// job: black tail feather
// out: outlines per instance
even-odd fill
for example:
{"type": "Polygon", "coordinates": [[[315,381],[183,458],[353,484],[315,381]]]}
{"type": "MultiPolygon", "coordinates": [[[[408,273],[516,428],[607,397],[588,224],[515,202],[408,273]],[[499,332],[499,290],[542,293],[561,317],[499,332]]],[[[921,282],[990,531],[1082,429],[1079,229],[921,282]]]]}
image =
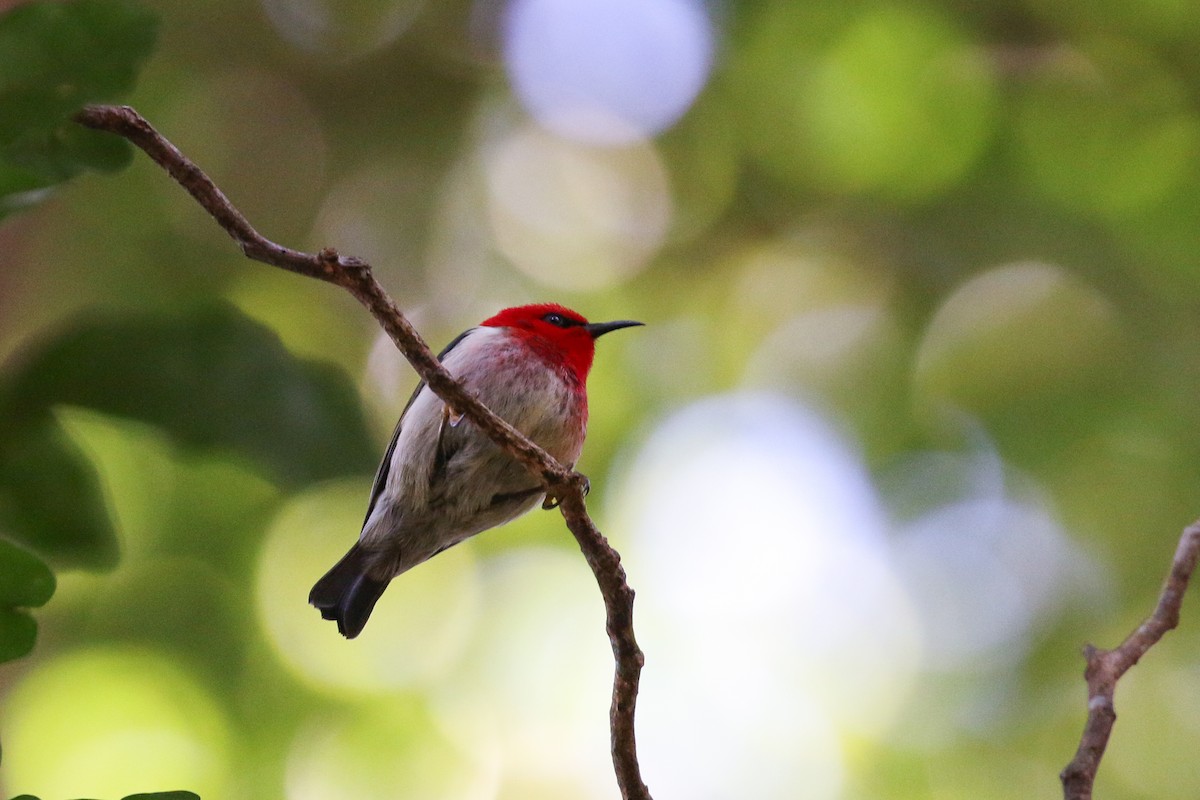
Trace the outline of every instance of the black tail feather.
{"type": "Polygon", "coordinates": [[[314,586],[309,595],[309,602],[321,611],[323,618],[337,621],[339,633],[351,640],[361,633],[376,603],[388,585],[388,581],[381,581],[369,577],[366,571],[367,553],[357,542],[314,586]]]}

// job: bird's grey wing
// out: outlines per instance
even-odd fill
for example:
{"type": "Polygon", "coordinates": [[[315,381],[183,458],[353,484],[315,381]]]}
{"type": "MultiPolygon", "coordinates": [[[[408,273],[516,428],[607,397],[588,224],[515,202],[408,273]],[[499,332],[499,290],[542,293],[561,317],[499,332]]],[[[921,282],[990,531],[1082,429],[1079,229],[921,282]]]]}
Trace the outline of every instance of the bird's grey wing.
{"type": "MultiPolygon", "coordinates": [[[[377,502],[387,483],[396,446],[403,424],[406,415],[420,393],[427,386],[422,379],[418,384],[404,408],[396,425],[387,449],[379,466],[376,473],[363,525],[369,520],[377,502]]],[[[470,328],[456,336],[436,357],[441,361],[476,328],[470,328]]],[[[448,459],[448,455],[442,452],[442,438],[439,434],[438,460],[448,459]]]]}

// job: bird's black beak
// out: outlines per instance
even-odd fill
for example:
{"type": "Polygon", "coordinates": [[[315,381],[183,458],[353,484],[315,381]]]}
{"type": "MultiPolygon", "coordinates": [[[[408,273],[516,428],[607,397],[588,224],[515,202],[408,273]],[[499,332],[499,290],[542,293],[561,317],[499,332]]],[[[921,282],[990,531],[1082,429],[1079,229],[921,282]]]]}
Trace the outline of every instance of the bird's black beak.
{"type": "Polygon", "coordinates": [[[624,328],[636,326],[641,326],[645,323],[627,320],[622,320],[618,321],[590,323],[583,326],[594,339],[612,331],[624,328]]]}

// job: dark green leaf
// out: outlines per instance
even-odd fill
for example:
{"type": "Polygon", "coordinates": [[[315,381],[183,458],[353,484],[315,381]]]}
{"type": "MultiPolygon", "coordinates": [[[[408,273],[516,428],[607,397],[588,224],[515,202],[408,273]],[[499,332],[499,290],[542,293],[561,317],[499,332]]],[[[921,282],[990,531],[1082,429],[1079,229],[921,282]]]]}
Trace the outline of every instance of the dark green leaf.
{"type": "Polygon", "coordinates": [[[11,609],[0,609],[0,663],[22,657],[31,651],[35,643],[37,627],[36,623],[30,615],[24,612],[11,609]]]}
{"type": "Polygon", "coordinates": [[[44,605],[54,593],[56,582],[53,574],[47,566],[27,551],[0,538],[0,608],[9,607],[38,607],[44,605]]]}
{"type": "Polygon", "coordinates": [[[51,598],[55,588],[55,577],[48,567],[28,552],[0,538],[0,663],[25,655],[32,649],[36,636],[36,621],[20,608],[41,606],[51,598]]]}
{"type": "Polygon", "coordinates": [[[280,482],[292,486],[371,470],[375,450],[364,420],[357,391],[340,370],[295,358],[273,332],[227,306],[203,310],[186,319],[126,319],[83,322],[48,342],[21,365],[0,402],[0,427],[6,418],[18,431],[29,420],[43,417],[51,407],[62,404],[81,406],[158,425],[183,445],[232,451],[248,457],[280,482]]]}
{"type": "MultiPolygon", "coordinates": [[[[87,103],[114,101],[133,87],[139,67],[152,50],[157,24],[155,16],[135,3],[124,0],[74,0],[70,2],[35,2],[21,5],[0,16],[0,192],[25,191],[58,183],[85,169],[113,170],[129,162],[130,147],[118,138],[80,129],[70,119],[71,114],[87,103]],[[23,175],[16,190],[9,188],[14,171],[23,175]]],[[[0,194],[0,214],[23,205],[0,194]]]]}
{"type": "Polygon", "coordinates": [[[158,21],[151,12],[128,0],[72,0],[68,2],[33,2],[20,5],[0,17],[0,94],[29,104],[25,110],[40,110],[47,116],[62,116],[86,103],[113,99],[133,88],[139,66],[152,51],[158,21]]]}
{"type": "Polygon", "coordinates": [[[80,126],[67,127],[57,143],[59,147],[57,154],[62,161],[83,164],[92,169],[107,172],[113,172],[125,168],[131,163],[134,151],[131,145],[123,139],[107,133],[84,128],[80,126]]]}
{"type": "Polygon", "coordinates": [[[52,190],[47,188],[54,183],[30,170],[6,164],[0,159],[0,219],[12,212],[21,210],[41,202],[52,190]]]}
{"type": "Polygon", "coordinates": [[[121,800],[200,800],[199,795],[188,791],[180,790],[157,792],[131,795],[124,798],[121,800]]]}
{"type": "Polygon", "coordinates": [[[0,430],[0,525],[8,536],[43,556],[55,567],[112,568],[118,561],[118,544],[95,472],[90,462],[44,408],[40,413],[8,418],[11,424],[0,430]]]}
{"type": "Polygon", "coordinates": [[[37,180],[37,188],[52,185],[71,178],[86,167],[100,171],[113,172],[126,166],[132,161],[133,149],[126,141],[119,137],[69,124],[54,131],[52,135],[39,140],[27,148],[12,147],[9,152],[10,169],[16,170],[37,180]]]}

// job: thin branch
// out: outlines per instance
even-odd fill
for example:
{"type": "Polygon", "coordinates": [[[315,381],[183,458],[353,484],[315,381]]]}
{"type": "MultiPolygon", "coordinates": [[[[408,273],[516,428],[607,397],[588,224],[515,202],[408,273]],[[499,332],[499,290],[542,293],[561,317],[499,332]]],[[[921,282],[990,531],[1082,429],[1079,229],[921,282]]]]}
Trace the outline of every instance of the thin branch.
{"type": "Polygon", "coordinates": [[[557,499],[566,524],[576,539],[598,583],[606,609],[607,629],[616,664],[610,714],[611,748],[617,781],[623,800],[650,800],[649,791],[641,778],[634,733],[634,717],[640,674],[645,659],[635,640],[632,618],[634,593],[628,585],[620,557],[590,519],[585,504],[586,478],[561,464],[485,406],[450,375],[376,279],[368,262],[325,249],[314,255],[278,245],[259,234],[212,180],[130,106],[88,106],[74,117],[83,126],[120,135],[144,151],[199,203],[240,247],[248,258],[343,287],[366,307],[434,393],[477,426],[542,480],[548,496],[557,499]]]}
{"type": "Polygon", "coordinates": [[[1091,800],[1096,775],[1116,720],[1114,697],[1117,682],[1131,668],[1169,631],[1177,627],[1180,617],[1180,609],[1192,574],[1200,557],[1200,520],[1184,529],[1170,571],[1165,581],[1155,610],[1114,650],[1102,650],[1089,645],[1085,649],[1086,666],[1085,675],[1088,691],[1088,716],[1076,755],[1060,774],[1065,800],[1091,800]]]}

